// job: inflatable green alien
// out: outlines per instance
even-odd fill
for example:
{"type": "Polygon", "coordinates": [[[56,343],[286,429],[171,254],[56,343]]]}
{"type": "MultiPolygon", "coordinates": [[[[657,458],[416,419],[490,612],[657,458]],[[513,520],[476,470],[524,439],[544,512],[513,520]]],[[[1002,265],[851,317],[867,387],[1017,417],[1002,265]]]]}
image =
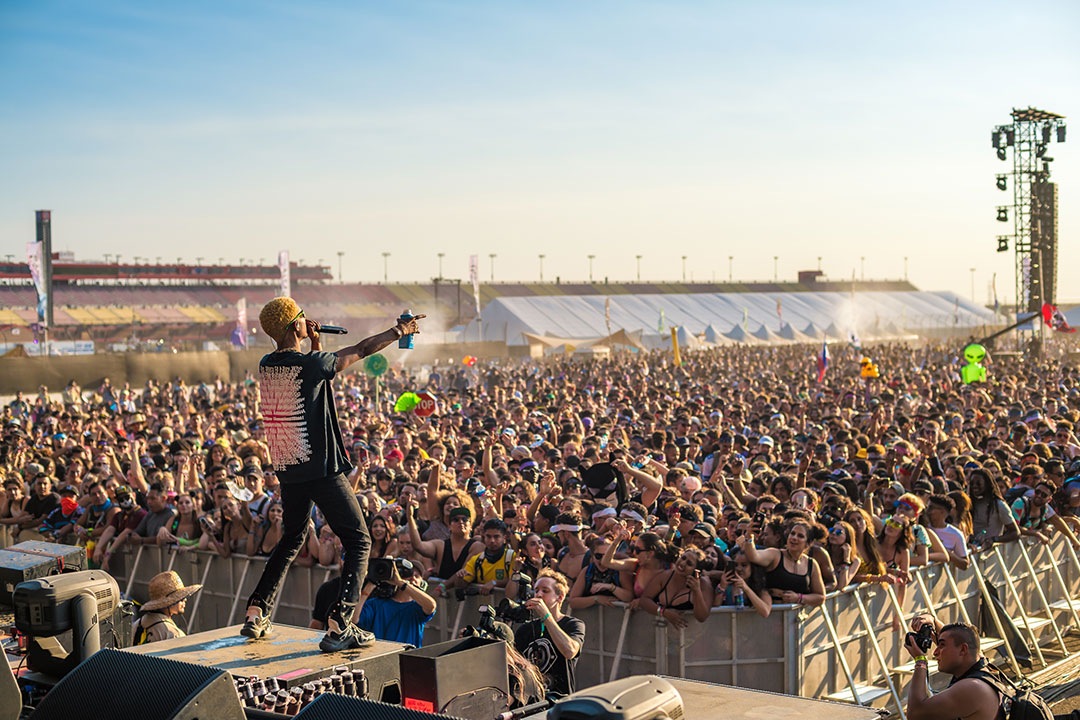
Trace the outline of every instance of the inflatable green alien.
{"type": "Polygon", "coordinates": [[[961,372],[962,380],[964,384],[968,384],[976,382],[984,382],[988,379],[986,369],[980,364],[986,357],[986,349],[981,345],[973,343],[964,348],[963,355],[968,364],[962,367],[961,372]]]}

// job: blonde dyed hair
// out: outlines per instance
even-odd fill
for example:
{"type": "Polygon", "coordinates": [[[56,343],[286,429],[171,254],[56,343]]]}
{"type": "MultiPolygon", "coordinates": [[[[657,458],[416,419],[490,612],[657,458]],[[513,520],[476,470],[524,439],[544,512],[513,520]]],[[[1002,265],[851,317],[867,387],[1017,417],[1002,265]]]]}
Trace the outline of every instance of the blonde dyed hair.
{"type": "Polygon", "coordinates": [[[259,318],[261,327],[265,333],[277,342],[281,342],[284,337],[291,322],[302,312],[296,302],[291,297],[277,297],[270,301],[262,308],[259,318]]]}

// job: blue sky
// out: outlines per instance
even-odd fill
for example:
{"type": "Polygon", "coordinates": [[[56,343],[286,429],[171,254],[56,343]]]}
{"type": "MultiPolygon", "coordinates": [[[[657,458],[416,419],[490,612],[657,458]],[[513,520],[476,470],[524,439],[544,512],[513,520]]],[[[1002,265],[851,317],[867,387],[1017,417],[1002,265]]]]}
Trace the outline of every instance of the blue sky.
{"type": "MultiPolygon", "coordinates": [[[[994,188],[994,175],[1007,167],[995,158],[988,135],[1013,107],[1032,105],[1070,116],[1080,112],[1080,3],[1064,2],[990,3],[422,2],[78,3],[5,1],[0,8],[0,252],[21,256],[33,234],[33,209],[54,210],[54,244],[81,257],[270,259],[286,247],[295,258],[336,264],[342,249],[345,280],[380,281],[385,250],[391,281],[430,278],[443,251],[445,276],[466,276],[468,255],[479,254],[484,278],[493,252],[497,280],[536,280],[543,252],[545,279],[584,280],[593,253],[595,278],[631,279],[640,253],[643,280],[678,280],[682,254],[694,279],[726,278],[731,255],[736,279],[771,279],[776,255],[782,279],[821,262],[828,276],[847,279],[864,264],[867,277],[901,277],[907,255],[911,279],[922,287],[970,292],[972,266],[979,301],[995,271],[1001,300],[1012,298],[1012,254],[996,254],[995,205],[1008,197],[994,188]]],[[[1052,149],[1061,202],[1059,298],[1079,300],[1076,208],[1080,192],[1079,119],[1066,144],[1052,149]]]]}

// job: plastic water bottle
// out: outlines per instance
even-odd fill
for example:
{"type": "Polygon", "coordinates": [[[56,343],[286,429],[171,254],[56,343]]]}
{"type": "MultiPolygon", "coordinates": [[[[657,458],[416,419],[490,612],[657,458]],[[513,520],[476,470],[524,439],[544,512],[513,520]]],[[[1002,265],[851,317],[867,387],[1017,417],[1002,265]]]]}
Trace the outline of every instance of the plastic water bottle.
{"type": "MultiPolygon", "coordinates": [[[[414,349],[414,334],[403,334],[398,341],[398,349],[414,349]]],[[[398,319],[398,324],[404,324],[410,321],[414,317],[410,310],[406,309],[398,319]]]]}
{"type": "Polygon", "coordinates": [[[743,592],[740,587],[735,587],[732,593],[734,607],[746,607],[745,597],[743,592]]]}

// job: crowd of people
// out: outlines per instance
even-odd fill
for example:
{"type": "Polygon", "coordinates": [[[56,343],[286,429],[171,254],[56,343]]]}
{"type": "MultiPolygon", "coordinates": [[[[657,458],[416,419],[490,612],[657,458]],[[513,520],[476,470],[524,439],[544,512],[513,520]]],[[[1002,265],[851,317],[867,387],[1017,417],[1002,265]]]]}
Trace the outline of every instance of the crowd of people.
{"type": "MultiPolygon", "coordinates": [[[[987,382],[963,384],[955,347],[884,345],[863,350],[837,347],[824,378],[818,381],[813,348],[730,348],[685,354],[678,366],[666,353],[620,354],[609,359],[495,362],[394,369],[384,376],[378,406],[373,379],[358,371],[334,379],[335,405],[351,468],[348,479],[368,520],[372,558],[399,558],[391,601],[417,603],[420,634],[435,605],[420,599],[504,590],[508,597],[526,597],[523,585],[542,598],[560,637],[539,668],[553,684],[572,689],[573,663],[562,650],[579,650],[586,628],[561,610],[622,603],[679,627],[707,621],[712,607],[739,606],[768,617],[774,603],[817,606],[829,592],[859,583],[889,584],[902,596],[913,568],[937,561],[966,568],[971,552],[1027,535],[1045,543],[1058,533],[1079,547],[1080,467],[1080,371],[1059,361],[990,360],[987,382]],[[421,389],[438,397],[437,411],[429,417],[392,411],[397,394],[421,389]],[[860,378],[859,363],[867,353],[881,371],[877,379],[860,378]]],[[[141,543],[268,557],[282,536],[282,499],[254,377],[237,383],[149,382],[141,389],[104,383],[88,392],[70,382],[58,399],[42,387],[35,398],[19,395],[2,409],[0,520],[16,538],[84,544],[92,561],[104,568],[121,548],[141,543]]],[[[342,556],[342,543],[316,509],[297,563],[335,565],[342,556]]],[[[377,617],[369,582],[355,616],[377,617]]]]}

